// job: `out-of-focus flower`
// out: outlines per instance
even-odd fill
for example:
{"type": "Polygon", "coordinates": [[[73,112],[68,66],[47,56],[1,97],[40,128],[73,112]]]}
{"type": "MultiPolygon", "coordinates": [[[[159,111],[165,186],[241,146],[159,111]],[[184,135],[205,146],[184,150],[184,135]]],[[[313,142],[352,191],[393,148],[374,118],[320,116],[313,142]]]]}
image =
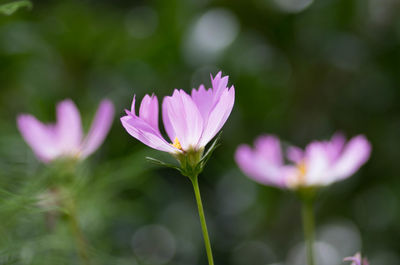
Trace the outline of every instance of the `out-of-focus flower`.
{"type": "Polygon", "coordinates": [[[103,142],[111,126],[114,113],[114,107],[110,100],[103,100],[100,104],[89,132],[84,139],[83,134],[80,115],[78,109],[71,100],[67,99],[57,104],[57,122],[54,124],[44,124],[31,115],[27,114],[18,115],[17,120],[18,127],[24,139],[32,149],[37,157],[42,161],[46,163],[61,157],[71,157],[79,159],[84,159],[95,151],[103,142]]]}
{"type": "Polygon", "coordinates": [[[352,261],[351,265],[369,265],[369,263],[367,259],[365,257],[363,260],[360,253],[356,253],[354,256],[350,257],[348,257],[344,258],[344,261],[352,261]]]}
{"type": "Polygon", "coordinates": [[[285,188],[296,189],[306,187],[315,187],[328,185],[334,182],[347,178],[356,172],[369,158],[371,150],[371,146],[365,136],[361,135],[356,136],[346,143],[344,136],[340,134],[335,134],[330,141],[316,141],[312,142],[303,150],[297,147],[292,146],[287,149],[287,157],[290,163],[285,164],[280,142],[277,137],[270,135],[261,136],[256,140],[254,149],[247,145],[242,145],[238,147],[235,156],[236,161],[244,173],[256,181],[262,184],[285,188]]]}
{"type": "Polygon", "coordinates": [[[163,99],[162,108],[162,117],[165,129],[169,137],[171,142],[164,139],[160,132],[158,125],[158,114],[159,110],[157,97],[146,95],[142,100],[139,111],[139,116],[135,112],[135,96],[133,99],[131,110],[126,110],[127,115],[121,118],[122,124],[129,134],[145,144],[153,148],[161,151],[168,152],[178,157],[182,155],[195,154],[196,160],[200,158],[206,145],[220,130],[228,118],[234,105],[234,101],[235,91],[233,86],[227,88],[228,80],[228,76],[223,77],[220,71],[214,78],[211,76],[212,89],[207,89],[202,85],[197,89],[193,89],[190,96],[185,91],[175,89],[172,96],[167,96],[163,99]]]}

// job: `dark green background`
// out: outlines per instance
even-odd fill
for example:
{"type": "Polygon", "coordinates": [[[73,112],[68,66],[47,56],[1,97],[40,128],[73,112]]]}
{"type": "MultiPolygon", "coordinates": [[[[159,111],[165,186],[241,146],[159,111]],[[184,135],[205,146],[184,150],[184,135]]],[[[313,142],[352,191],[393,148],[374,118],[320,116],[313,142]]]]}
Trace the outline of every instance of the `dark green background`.
{"type": "Polygon", "coordinates": [[[209,74],[222,70],[236,87],[236,102],[232,113],[223,130],[222,145],[215,153],[199,179],[217,265],[305,264],[301,255],[302,234],[298,199],[289,192],[261,186],[246,178],[238,169],[233,160],[234,149],[241,143],[251,143],[256,136],[263,133],[275,133],[286,141],[302,147],[311,140],[328,138],[338,130],[350,137],[363,132],[373,144],[371,160],[353,177],[322,190],[316,207],[320,260],[319,265],[338,265],[343,257],[362,249],[370,259],[372,265],[400,264],[400,214],[399,209],[400,173],[400,89],[400,6],[397,0],[316,0],[298,13],[289,12],[281,4],[304,3],[308,0],[259,0],[203,1],[199,0],[117,1],[41,1],[34,1],[33,10],[21,10],[11,16],[0,16],[0,185],[3,190],[0,196],[0,264],[35,264],[48,265],[79,264],[70,230],[61,215],[52,229],[45,221],[45,213],[31,199],[47,189],[58,169],[41,165],[22,139],[16,127],[16,115],[22,112],[31,113],[43,121],[53,121],[56,103],[66,98],[74,100],[81,112],[84,125],[87,131],[100,99],[107,97],[115,103],[116,115],[110,134],[100,149],[79,167],[78,185],[74,186],[79,198],[79,219],[90,244],[94,264],[186,265],[207,264],[194,198],[189,181],[175,171],[156,167],[145,161],[145,156],[168,159],[166,155],[152,150],[128,135],[121,126],[119,118],[130,105],[134,93],[139,100],[147,93],[156,93],[159,99],[179,87],[188,91],[202,83],[210,87],[209,74]]]}

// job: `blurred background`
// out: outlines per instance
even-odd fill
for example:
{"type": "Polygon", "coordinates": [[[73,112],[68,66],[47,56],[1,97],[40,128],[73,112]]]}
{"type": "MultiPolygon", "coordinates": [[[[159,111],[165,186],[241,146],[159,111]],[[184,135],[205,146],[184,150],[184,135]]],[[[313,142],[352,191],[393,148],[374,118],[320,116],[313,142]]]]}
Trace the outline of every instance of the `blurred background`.
{"type": "Polygon", "coordinates": [[[55,168],[39,163],[16,129],[16,115],[23,112],[31,113],[43,121],[53,122],[56,103],[66,98],[74,100],[81,112],[84,128],[88,129],[100,99],[108,97],[116,104],[116,116],[110,134],[101,148],[79,167],[78,190],[78,218],[89,244],[93,264],[134,265],[203,265],[207,263],[191,183],[175,171],[156,167],[146,162],[145,155],[168,160],[164,154],[150,149],[128,135],[119,122],[135,93],[139,101],[147,93],[156,93],[159,99],[178,88],[189,90],[203,83],[210,87],[210,75],[222,70],[236,87],[236,100],[233,112],[223,130],[222,146],[217,149],[200,178],[200,183],[216,264],[247,265],[305,265],[299,202],[292,193],[258,185],[244,176],[234,163],[233,154],[239,143],[251,143],[258,134],[275,133],[286,141],[302,147],[311,140],[328,138],[338,130],[350,137],[363,132],[372,141],[373,151],[370,161],[353,177],[322,190],[316,208],[318,265],[339,265],[343,258],[361,249],[375,265],[400,264],[400,147],[400,2],[396,0],[165,0],[143,1],[113,0],[36,0],[31,10],[22,9],[10,16],[0,16],[0,235],[0,264],[37,265],[80,264],[70,229],[61,216],[49,217],[49,212],[31,199],[46,193],[48,180],[54,177],[55,168]]]}

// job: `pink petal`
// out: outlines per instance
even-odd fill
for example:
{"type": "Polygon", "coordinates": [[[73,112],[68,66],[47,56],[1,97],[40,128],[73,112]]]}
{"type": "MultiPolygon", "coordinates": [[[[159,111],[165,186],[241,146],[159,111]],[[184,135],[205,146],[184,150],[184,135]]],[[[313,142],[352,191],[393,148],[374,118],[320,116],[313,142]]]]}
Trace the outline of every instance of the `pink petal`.
{"type": "Polygon", "coordinates": [[[297,164],[301,163],[304,159],[304,153],[302,149],[298,147],[292,146],[291,146],[287,148],[287,156],[290,161],[295,163],[297,164]]]}
{"type": "MultiPolygon", "coordinates": [[[[136,95],[134,95],[132,101],[131,105],[131,109],[130,113],[136,117],[137,116],[136,113],[135,105],[136,103],[136,95]]],[[[125,110],[125,112],[129,113],[128,112],[130,111],[125,110]]]]}
{"type": "Polygon", "coordinates": [[[205,85],[200,85],[199,89],[198,90],[194,89],[192,91],[191,96],[193,100],[197,106],[203,118],[203,120],[207,120],[210,112],[213,106],[213,91],[210,89],[206,90],[204,86],[205,85]]]}
{"type": "Polygon", "coordinates": [[[134,96],[131,107],[131,112],[127,111],[126,112],[128,116],[130,115],[141,120],[146,123],[161,137],[161,134],[159,130],[158,123],[158,101],[157,97],[153,96],[151,97],[147,95],[145,95],[145,96],[142,100],[139,111],[139,116],[136,115],[135,106],[136,96],[134,96]]]}
{"type": "Polygon", "coordinates": [[[342,151],[346,140],[343,134],[339,133],[335,133],[337,134],[334,134],[331,140],[326,144],[327,150],[327,154],[329,158],[332,163],[336,162],[342,151]]]}
{"type": "Polygon", "coordinates": [[[175,90],[171,97],[165,97],[163,103],[163,119],[165,128],[172,142],[177,137],[184,151],[190,148],[197,148],[203,129],[203,119],[196,105],[193,101],[191,97],[182,90],[175,90]]]}
{"type": "Polygon", "coordinates": [[[204,120],[208,120],[207,119],[211,111],[219,101],[222,94],[227,88],[228,80],[228,76],[222,77],[222,72],[220,71],[214,79],[210,74],[212,85],[212,89],[205,90],[204,85],[200,85],[199,90],[193,89],[191,96],[201,113],[204,120]]]}
{"type": "Polygon", "coordinates": [[[139,115],[141,119],[145,120],[145,121],[154,128],[156,128],[158,132],[159,131],[158,120],[158,100],[156,96],[154,95],[150,96],[148,95],[144,95],[146,96],[142,99],[139,111],[139,115]]]}
{"type": "Polygon", "coordinates": [[[170,119],[168,112],[168,107],[166,106],[170,105],[171,97],[167,97],[169,96],[165,97],[164,97],[162,105],[162,118],[165,130],[167,134],[171,141],[172,142],[174,142],[176,135],[177,135],[171,122],[170,119]]]}
{"type": "Polygon", "coordinates": [[[283,159],[281,147],[279,138],[276,137],[272,135],[265,135],[258,137],[255,141],[255,148],[257,153],[271,163],[275,165],[280,166],[283,164],[283,159]]]}
{"type": "Polygon", "coordinates": [[[109,131],[111,127],[114,115],[114,108],[113,103],[109,100],[103,100],[100,104],[91,127],[91,128],[82,145],[82,157],[86,157],[95,151],[103,142],[109,131]]]}
{"type": "Polygon", "coordinates": [[[82,139],[82,131],[81,120],[79,112],[75,104],[71,100],[67,99],[57,104],[57,119],[56,128],[58,136],[58,144],[60,148],[65,152],[63,153],[77,152],[81,143],[82,139]]]}
{"type": "Polygon", "coordinates": [[[256,181],[262,183],[263,185],[267,181],[264,175],[264,171],[258,171],[258,168],[255,161],[253,152],[249,145],[240,145],[237,149],[235,155],[235,160],[238,165],[243,172],[248,176],[256,181]]]}
{"type": "Polygon", "coordinates": [[[132,115],[128,115],[121,118],[121,122],[123,126],[127,131],[131,135],[138,140],[152,148],[162,151],[172,153],[181,152],[170,144],[166,142],[158,132],[146,122],[137,117],[132,115]]]}
{"type": "Polygon", "coordinates": [[[57,136],[55,128],[53,125],[44,125],[34,117],[26,114],[22,114],[17,117],[17,124],[20,131],[24,139],[32,149],[36,156],[41,160],[46,163],[56,158],[60,155],[60,150],[57,144],[57,136]]]}
{"type": "Polygon", "coordinates": [[[212,88],[214,96],[214,97],[217,101],[227,86],[228,82],[229,76],[226,76],[222,77],[222,73],[221,71],[217,73],[217,75],[213,78],[211,74],[210,76],[211,78],[212,88]]]}
{"type": "Polygon", "coordinates": [[[267,160],[259,154],[255,152],[247,145],[240,145],[236,151],[235,156],[235,160],[238,165],[241,169],[247,176],[260,183],[266,185],[275,186],[281,188],[285,188],[285,180],[283,176],[282,168],[274,164],[267,160]]]}
{"type": "Polygon", "coordinates": [[[139,118],[135,113],[135,96],[134,96],[131,109],[131,112],[127,111],[127,116],[121,117],[121,122],[123,126],[127,131],[131,135],[143,143],[155,149],[171,153],[182,152],[171,145],[162,137],[160,132],[158,128],[158,121],[156,126],[155,119],[156,116],[158,120],[158,101],[156,97],[152,97],[146,96],[142,101],[139,113],[139,118]]]}
{"type": "Polygon", "coordinates": [[[306,147],[305,156],[306,170],[305,181],[305,185],[325,185],[327,180],[326,176],[329,172],[330,161],[328,156],[326,150],[324,143],[315,141],[311,143],[306,147]]]}
{"type": "Polygon", "coordinates": [[[363,265],[368,265],[368,262],[365,264],[364,263],[362,264],[361,255],[360,253],[356,253],[355,255],[351,257],[347,257],[342,260],[347,261],[352,261],[352,265],[363,265]]]}
{"type": "Polygon", "coordinates": [[[343,151],[341,155],[333,166],[332,171],[332,177],[335,180],[339,180],[348,177],[352,175],[369,159],[371,151],[371,145],[364,135],[359,135],[354,137],[348,142],[343,151]]]}
{"type": "Polygon", "coordinates": [[[211,111],[208,118],[205,122],[205,126],[203,134],[200,141],[199,146],[205,146],[221,129],[227,120],[233,108],[235,97],[235,90],[233,86],[230,89],[226,88],[222,93],[214,108],[211,111]]]}

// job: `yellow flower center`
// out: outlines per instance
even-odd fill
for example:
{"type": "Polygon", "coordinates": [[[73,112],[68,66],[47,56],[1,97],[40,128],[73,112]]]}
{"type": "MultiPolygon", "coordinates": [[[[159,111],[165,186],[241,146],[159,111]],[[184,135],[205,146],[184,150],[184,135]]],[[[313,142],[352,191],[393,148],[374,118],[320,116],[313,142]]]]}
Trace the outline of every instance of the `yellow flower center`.
{"type": "Polygon", "coordinates": [[[297,170],[297,174],[292,175],[289,179],[289,184],[292,188],[296,188],[300,186],[304,186],[306,181],[305,177],[307,172],[307,168],[306,163],[302,161],[296,165],[297,170]]]}
{"type": "Polygon", "coordinates": [[[177,137],[175,137],[174,141],[171,145],[176,148],[180,150],[182,150],[182,147],[177,137]]]}
{"type": "Polygon", "coordinates": [[[306,164],[304,162],[300,162],[297,166],[297,168],[299,171],[299,179],[302,180],[303,180],[305,175],[306,175],[307,170],[306,169],[306,164]]]}

